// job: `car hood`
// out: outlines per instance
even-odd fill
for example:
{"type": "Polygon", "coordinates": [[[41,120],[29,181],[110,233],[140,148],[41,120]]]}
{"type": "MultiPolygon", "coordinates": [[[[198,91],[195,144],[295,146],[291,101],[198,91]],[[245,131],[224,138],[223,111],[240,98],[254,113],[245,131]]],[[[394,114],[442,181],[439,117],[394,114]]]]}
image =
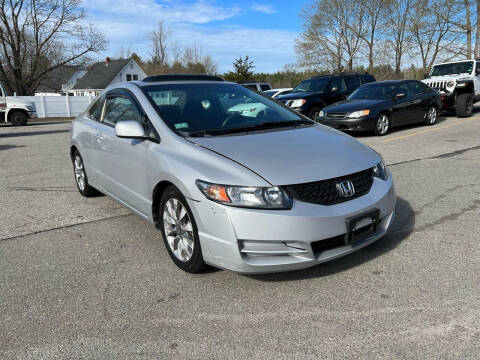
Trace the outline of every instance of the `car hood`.
{"type": "Polygon", "coordinates": [[[34,102],[28,100],[17,98],[19,97],[15,97],[7,96],[6,99],[7,104],[13,107],[22,107],[30,106],[34,105],[34,102]]]}
{"type": "Polygon", "coordinates": [[[316,125],[311,127],[296,129],[265,132],[245,135],[196,138],[188,139],[195,143],[222,155],[252,170],[273,185],[285,185],[310,182],[333,178],[361,171],[376,165],[381,158],[372,150],[351,137],[340,132],[322,125],[316,125]]]}
{"type": "Polygon", "coordinates": [[[292,93],[284,95],[278,96],[274,99],[281,101],[289,100],[300,99],[308,97],[312,95],[314,95],[323,94],[320,92],[299,92],[297,93],[292,93]]]}
{"type": "Polygon", "coordinates": [[[392,102],[389,100],[381,99],[379,100],[347,100],[336,103],[329,106],[324,109],[324,112],[346,112],[346,113],[360,110],[371,109],[381,104],[385,104],[386,105],[392,102]]]}

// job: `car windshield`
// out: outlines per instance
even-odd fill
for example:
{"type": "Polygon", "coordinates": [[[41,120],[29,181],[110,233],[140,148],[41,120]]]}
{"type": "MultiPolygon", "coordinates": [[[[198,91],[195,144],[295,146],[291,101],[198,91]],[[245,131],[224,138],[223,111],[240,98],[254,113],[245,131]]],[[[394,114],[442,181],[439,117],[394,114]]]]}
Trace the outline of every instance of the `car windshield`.
{"type": "Polygon", "coordinates": [[[430,76],[440,76],[458,74],[468,73],[468,74],[472,73],[473,67],[473,61],[465,61],[467,62],[462,62],[446,64],[436,65],[433,68],[430,76]]]}
{"type": "Polygon", "coordinates": [[[299,116],[298,114],[258,93],[240,85],[224,83],[198,83],[196,84],[167,84],[144,86],[143,90],[155,105],[161,118],[165,121],[170,128],[175,129],[186,136],[212,136],[230,133],[263,129],[310,125],[314,125],[315,123],[299,116]]]}
{"type": "Polygon", "coordinates": [[[395,93],[396,85],[392,84],[386,84],[377,83],[361,86],[354,91],[347,99],[350,100],[355,100],[376,99],[392,99],[395,93]]]}
{"type": "Polygon", "coordinates": [[[325,92],[330,81],[330,78],[314,78],[312,79],[305,80],[300,83],[300,84],[296,86],[292,92],[292,93],[307,92],[311,91],[320,92],[325,92]]]}

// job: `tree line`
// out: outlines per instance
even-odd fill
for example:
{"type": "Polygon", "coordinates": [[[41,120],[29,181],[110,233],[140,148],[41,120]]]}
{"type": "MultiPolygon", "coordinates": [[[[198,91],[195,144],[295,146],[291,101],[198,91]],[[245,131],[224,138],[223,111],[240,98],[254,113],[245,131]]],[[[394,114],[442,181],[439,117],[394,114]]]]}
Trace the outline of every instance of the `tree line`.
{"type": "MultiPolygon", "coordinates": [[[[303,30],[295,42],[297,61],[274,73],[254,73],[255,66],[248,56],[234,59],[232,71],[222,74],[227,80],[237,81],[258,80],[268,81],[275,87],[293,86],[309,76],[334,72],[353,71],[362,72],[369,71],[379,80],[404,77],[419,78],[436,62],[454,59],[468,59],[480,57],[480,0],[332,0],[314,0],[301,11],[303,30]]],[[[106,49],[107,43],[106,37],[93,26],[85,24],[86,12],[81,6],[81,0],[0,0],[0,78],[5,84],[9,92],[24,95],[31,95],[50,73],[63,66],[91,64],[95,56],[106,49]]],[[[148,35],[150,53],[146,59],[129,50],[126,55],[135,59],[148,74],[184,73],[207,74],[218,74],[218,64],[196,44],[184,47],[173,41],[172,30],[160,21],[148,35]]]]}
{"type": "Polygon", "coordinates": [[[371,72],[379,65],[392,65],[395,75],[400,76],[407,61],[418,63],[423,72],[427,72],[435,62],[464,58],[470,59],[480,57],[480,0],[473,4],[471,0],[315,0],[303,9],[301,16],[303,23],[303,31],[298,38],[295,45],[299,65],[307,70],[352,71],[355,67],[364,66],[371,72]],[[472,14],[476,7],[476,17],[472,14]]]}

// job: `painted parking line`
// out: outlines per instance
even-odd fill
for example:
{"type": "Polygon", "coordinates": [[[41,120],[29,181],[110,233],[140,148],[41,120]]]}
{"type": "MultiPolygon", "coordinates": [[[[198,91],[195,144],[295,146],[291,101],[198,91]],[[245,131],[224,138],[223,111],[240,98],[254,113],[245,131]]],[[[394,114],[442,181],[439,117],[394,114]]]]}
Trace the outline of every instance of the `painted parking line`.
{"type": "Polygon", "coordinates": [[[432,132],[459,125],[463,124],[466,122],[468,122],[476,120],[480,120],[480,117],[477,117],[473,118],[466,119],[460,120],[458,120],[453,123],[448,124],[443,126],[438,126],[428,129],[423,130],[413,133],[399,136],[387,139],[382,141],[382,143],[387,143],[398,140],[404,139],[410,137],[419,135],[432,132]]]}

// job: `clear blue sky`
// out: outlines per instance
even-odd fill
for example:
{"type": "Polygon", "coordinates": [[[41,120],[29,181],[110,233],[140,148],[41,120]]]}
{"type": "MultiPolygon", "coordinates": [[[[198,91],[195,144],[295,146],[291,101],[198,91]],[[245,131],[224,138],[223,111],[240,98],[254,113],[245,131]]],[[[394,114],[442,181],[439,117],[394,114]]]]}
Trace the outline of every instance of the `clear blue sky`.
{"type": "Polygon", "coordinates": [[[182,47],[195,44],[203,49],[204,53],[210,54],[217,63],[220,72],[231,70],[233,60],[238,57],[248,55],[255,63],[257,72],[272,72],[280,69],[286,64],[295,62],[294,41],[303,27],[298,15],[304,5],[311,2],[307,0],[250,1],[180,0],[84,0],[83,4],[89,16],[88,20],[104,33],[109,41],[108,49],[101,56],[119,57],[122,49],[134,51],[147,59],[150,53],[148,35],[159,20],[163,20],[171,31],[170,40],[182,47]]]}

